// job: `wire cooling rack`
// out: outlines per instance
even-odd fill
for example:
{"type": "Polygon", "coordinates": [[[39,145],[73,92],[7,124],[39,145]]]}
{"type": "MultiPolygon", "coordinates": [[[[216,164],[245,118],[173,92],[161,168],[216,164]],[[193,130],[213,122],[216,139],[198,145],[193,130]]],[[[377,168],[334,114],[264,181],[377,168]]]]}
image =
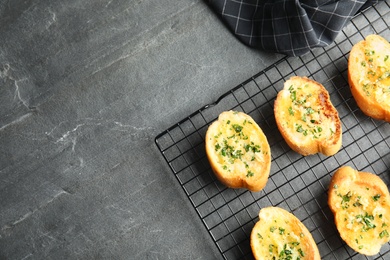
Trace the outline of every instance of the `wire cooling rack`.
{"type": "Polygon", "coordinates": [[[331,176],[341,165],[349,165],[358,170],[376,173],[389,185],[390,181],[390,124],[367,117],[360,111],[351,95],[347,79],[347,61],[350,48],[367,35],[374,33],[390,39],[390,1],[386,1],[366,10],[353,18],[331,46],[314,50],[310,53],[301,57],[286,57],[224,94],[214,103],[201,108],[157,136],[155,142],[224,259],[252,259],[249,236],[252,228],[258,220],[259,209],[268,206],[279,206],[289,211],[299,218],[310,231],[318,246],[322,259],[390,259],[390,244],[385,244],[378,255],[370,258],[358,254],[348,247],[341,239],[334,224],[333,216],[327,204],[327,191],[331,176]],[[304,157],[294,152],[288,147],[278,131],[274,118],[273,105],[277,93],[283,86],[283,82],[294,75],[307,76],[321,83],[328,89],[332,103],[337,109],[342,122],[343,134],[342,149],[334,156],[326,157],[320,154],[304,157]],[[265,188],[260,192],[252,192],[242,189],[230,189],[218,182],[212,172],[205,153],[204,140],[206,130],[222,111],[231,109],[245,112],[254,118],[266,135],[271,146],[272,160],[270,177],[265,188]]]}

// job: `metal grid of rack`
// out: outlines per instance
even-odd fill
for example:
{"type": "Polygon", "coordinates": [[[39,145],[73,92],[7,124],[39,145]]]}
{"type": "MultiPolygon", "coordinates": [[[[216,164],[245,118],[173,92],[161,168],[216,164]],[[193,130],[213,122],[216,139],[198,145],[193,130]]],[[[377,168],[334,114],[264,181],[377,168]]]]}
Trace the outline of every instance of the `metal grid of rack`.
{"type": "Polygon", "coordinates": [[[252,259],[249,238],[252,227],[258,220],[259,209],[268,206],[279,206],[291,212],[301,220],[312,234],[319,248],[322,259],[390,259],[390,243],[383,246],[379,254],[370,258],[358,254],[348,247],[341,239],[334,224],[333,216],[327,204],[327,191],[331,176],[341,165],[349,165],[358,170],[376,173],[389,185],[390,181],[390,124],[367,117],[360,111],[351,95],[347,78],[347,64],[349,51],[354,44],[363,39],[366,35],[376,33],[390,40],[390,1],[384,1],[364,11],[352,19],[332,45],[325,48],[315,49],[310,53],[301,57],[286,57],[224,94],[214,103],[203,107],[158,135],[155,140],[156,144],[220,252],[224,259],[252,259]],[[333,104],[338,111],[342,122],[343,134],[343,148],[334,156],[326,157],[320,154],[304,157],[291,150],[284,141],[277,128],[273,112],[273,104],[277,93],[283,86],[284,81],[294,75],[307,76],[323,84],[329,92],[333,104]],[[204,151],[204,136],[209,125],[225,110],[236,110],[246,112],[260,125],[267,137],[271,147],[272,161],[270,176],[266,186],[261,192],[252,192],[242,189],[230,189],[219,183],[212,172],[204,151]]]}

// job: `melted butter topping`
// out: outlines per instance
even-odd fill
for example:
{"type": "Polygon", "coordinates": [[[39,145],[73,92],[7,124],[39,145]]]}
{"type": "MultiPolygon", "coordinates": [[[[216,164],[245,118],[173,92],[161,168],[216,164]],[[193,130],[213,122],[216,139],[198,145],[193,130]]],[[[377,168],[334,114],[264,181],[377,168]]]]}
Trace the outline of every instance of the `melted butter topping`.
{"type": "Polygon", "coordinates": [[[302,85],[291,85],[285,94],[284,99],[284,108],[282,113],[284,113],[285,122],[283,123],[284,127],[288,127],[291,133],[296,133],[301,135],[295,135],[302,139],[323,139],[333,135],[336,130],[336,126],[334,122],[324,114],[323,110],[326,105],[325,97],[321,94],[318,94],[318,87],[310,84],[304,84],[302,85]],[[323,129],[323,125],[327,125],[327,129],[323,129]]]}
{"type": "Polygon", "coordinates": [[[388,225],[390,225],[389,212],[386,210],[385,205],[387,203],[381,194],[376,193],[374,189],[368,186],[363,188],[355,187],[346,187],[340,188],[335,185],[334,190],[339,199],[335,206],[341,210],[337,218],[338,218],[339,222],[344,223],[345,227],[352,232],[353,237],[351,240],[355,247],[361,249],[365,248],[365,240],[378,239],[389,240],[389,234],[390,230],[388,225]]]}
{"type": "Polygon", "coordinates": [[[390,103],[390,51],[386,52],[382,51],[376,51],[370,46],[366,46],[366,48],[364,51],[364,56],[365,60],[360,63],[359,65],[361,69],[360,84],[366,96],[371,97],[379,103],[381,103],[385,105],[390,103]]]}
{"type": "Polygon", "coordinates": [[[238,116],[227,119],[223,119],[220,123],[219,132],[214,135],[211,141],[212,141],[218,158],[219,164],[221,165],[222,169],[228,172],[245,172],[247,178],[253,177],[257,172],[261,172],[264,166],[265,161],[265,156],[269,156],[269,148],[267,144],[264,144],[258,132],[255,122],[249,119],[238,116]]]}
{"type": "Polygon", "coordinates": [[[270,257],[266,259],[286,260],[287,259],[305,259],[306,253],[303,246],[300,242],[304,235],[303,233],[296,234],[291,228],[288,221],[281,220],[275,219],[271,225],[265,228],[265,229],[262,233],[258,232],[257,235],[258,243],[262,244],[262,253],[261,255],[270,257]]]}

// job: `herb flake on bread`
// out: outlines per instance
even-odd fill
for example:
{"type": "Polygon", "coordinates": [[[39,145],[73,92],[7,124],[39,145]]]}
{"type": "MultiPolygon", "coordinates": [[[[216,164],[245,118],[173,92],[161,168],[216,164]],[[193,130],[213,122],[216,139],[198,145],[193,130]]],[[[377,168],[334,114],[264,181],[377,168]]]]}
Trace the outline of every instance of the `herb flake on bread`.
{"type": "Polygon", "coordinates": [[[372,173],[358,171],[349,166],[343,166],[336,171],[331,180],[328,192],[328,205],[333,213],[336,226],[342,239],[353,249],[358,253],[371,256],[379,253],[382,245],[390,241],[390,195],[387,187],[380,177],[372,173]]]}
{"type": "Polygon", "coordinates": [[[348,79],[352,94],[359,108],[367,115],[373,118],[390,122],[390,43],[385,39],[378,35],[373,34],[367,36],[365,39],[357,43],[353,46],[349,55],[348,64],[348,79]]]}
{"type": "Polygon", "coordinates": [[[263,189],[267,182],[269,175],[271,163],[271,153],[267,138],[260,127],[250,116],[245,113],[231,110],[222,112],[217,119],[208,128],[206,133],[205,142],[206,153],[212,169],[216,176],[222,183],[231,188],[245,188],[251,191],[259,191],[263,189]]]}
{"type": "Polygon", "coordinates": [[[251,232],[250,241],[252,252],[255,258],[259,260],[268,259],[297,259],[302,260],[307,259],[316,260],[320,260],[320,254],[317,246],[311,234],[301,221],[293,214],[279,207],[267,207],[261,209],[259,213],[259,221],[256,223],[251,232]]]}
{"type": "Polygon", "coordinates": [[[341,147],[342,141],[342,130],[341,123],[338,112],[331,102],[329,94],[323,85],[306,77],[293,76],[284,83],[284,87],[278,94],[274,104],[274,111],[276,123],[279,130],[284,139],[291,149],[305,156],[315,154],[319,152],[327,156],[333,155],[338,152],[341,147]]]}

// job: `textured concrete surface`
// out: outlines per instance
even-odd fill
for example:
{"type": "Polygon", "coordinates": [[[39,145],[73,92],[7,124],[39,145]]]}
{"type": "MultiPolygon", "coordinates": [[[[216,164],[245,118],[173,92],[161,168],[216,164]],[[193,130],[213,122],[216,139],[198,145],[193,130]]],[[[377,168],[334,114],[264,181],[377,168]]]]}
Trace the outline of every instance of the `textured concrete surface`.
{"type": "Polygon", "coordinates": [[[203,1],[189,0],[97,0],[91,1],[71,0],[67,1],[51,0],[4,0],[0,4],[0,259],[217,259],[220,255],[153,142],[156,135],[202,106],[215,100],[222,94],[279,59],[280,55],[249,49],[235,39],[203,1]]]}

